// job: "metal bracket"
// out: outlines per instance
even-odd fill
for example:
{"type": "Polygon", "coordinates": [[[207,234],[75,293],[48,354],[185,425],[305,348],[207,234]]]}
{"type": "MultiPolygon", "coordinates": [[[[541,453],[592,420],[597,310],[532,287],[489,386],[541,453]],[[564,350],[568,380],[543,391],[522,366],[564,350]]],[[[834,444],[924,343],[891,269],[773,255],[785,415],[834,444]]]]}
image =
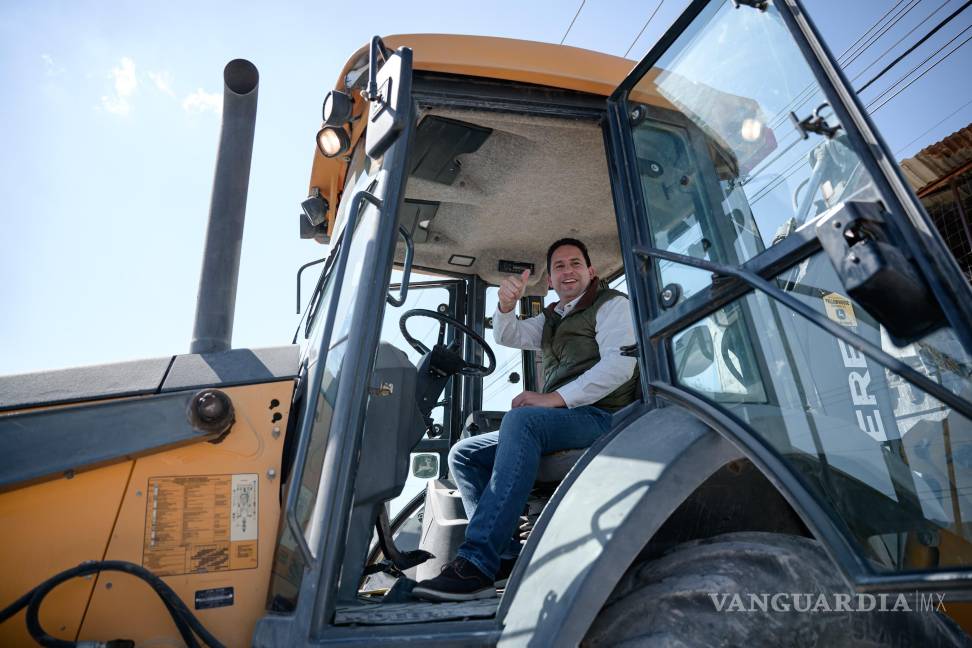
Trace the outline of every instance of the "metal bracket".
{"type": "Polygon", "coordinates": [[[833,139],[841,129],[841,125],[831,126],[827,122],[825,117],[821,116],[821,111],[830,107],[828,103],[823,103],[814,110],[812,115],[800,120],[792,110],[789,114],[790,119],[796,129],[804,140],[808,139],[810,133],[823,135],[828,139],[833,139]]]}
{"type": "Polygon", "coordinates": [[[762,12],[766,11],[769,5],[769,0],[731,0],[735,10],[743,6],[754,8],[762,12]]]}
{"type": "Polygon", "coordinates": [[[391,52],[385,45],[382,39],[377,35],[371,38],[369,53],[369,78],[367,88],[360,93],[369,102],[374,101],[379,98],[379,89],[377,81],[378,59],[381,57],[382,62],[387,61],[391,52]]]}

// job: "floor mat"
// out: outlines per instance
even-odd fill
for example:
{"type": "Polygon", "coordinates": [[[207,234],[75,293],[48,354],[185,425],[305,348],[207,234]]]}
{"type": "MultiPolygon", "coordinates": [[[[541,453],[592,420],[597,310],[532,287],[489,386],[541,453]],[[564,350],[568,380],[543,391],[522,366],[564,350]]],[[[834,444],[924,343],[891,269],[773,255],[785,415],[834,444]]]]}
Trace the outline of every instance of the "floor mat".
{"type": "Polygon", "coordinates": [[[394,603],[364,602],[358,605],[339,606],[336,610],[335,624],[387,625],[479,618],[492,618],[495,614],[500,600],[498,597],[464,602],[445,603],[423,602],[394,603]]]}

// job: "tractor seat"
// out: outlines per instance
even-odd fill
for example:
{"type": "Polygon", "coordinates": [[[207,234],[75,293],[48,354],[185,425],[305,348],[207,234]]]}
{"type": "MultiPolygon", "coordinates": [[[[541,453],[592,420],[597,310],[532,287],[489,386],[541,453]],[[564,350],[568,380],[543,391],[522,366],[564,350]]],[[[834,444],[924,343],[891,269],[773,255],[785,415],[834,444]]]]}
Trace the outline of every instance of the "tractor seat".
{"type": "MultiPolygon", "coordinates": [[[[541,458],[535,483],[540,484],[556,484],[563,480],[571,468],[587,448],[562,450],[545,455],[541,458]]],[[[479,410],[471,413],[467,419],[462,436],[466,437],[498,430],[506,411],[487,411],[479,410]]]]}
{"type": "Polygon", "coordinates": [[[570,470],[577,461],[585,452],[586,448],[579,449],[570,449],[558,451],[548,454],[542,456],[539,465],[535,482],[541,484],[558,483],[564,479],[570,470]]]}

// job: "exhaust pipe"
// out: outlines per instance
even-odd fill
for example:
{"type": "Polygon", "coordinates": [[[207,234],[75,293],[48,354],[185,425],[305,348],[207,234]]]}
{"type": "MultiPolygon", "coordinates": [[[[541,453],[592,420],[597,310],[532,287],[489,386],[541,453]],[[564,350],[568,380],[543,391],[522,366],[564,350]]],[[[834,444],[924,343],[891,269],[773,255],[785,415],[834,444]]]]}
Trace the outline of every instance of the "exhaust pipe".
{"type": "Polygon", "coordinates": [[[235,58],[224,67],[224,96],[220,140],[216,163],[205,249],[197,297],[196,313],[190,353],[204,353],[225,351],[231,349],[231,342],[246,204],[254,134],[259,76],[257,69],[250,61],[235,58]]]}

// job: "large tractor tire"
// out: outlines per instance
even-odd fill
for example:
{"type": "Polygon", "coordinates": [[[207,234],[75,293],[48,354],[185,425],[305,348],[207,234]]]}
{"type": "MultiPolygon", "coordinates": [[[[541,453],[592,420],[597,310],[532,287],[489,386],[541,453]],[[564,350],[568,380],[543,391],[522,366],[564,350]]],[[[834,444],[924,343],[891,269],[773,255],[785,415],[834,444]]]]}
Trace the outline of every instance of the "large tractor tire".
{"type": "MultiPolygon", "coordinates": [[[[814,605],[823,593],[831,608],[836,607],[834,593],[852,594],[850,608],[857,609],[857,595],[852,593],[818,543],[805,537],[749,532],[728,534],[680,544],[659,558],[637,563],[626,572],[592,625],[582,646],[745,646],[749,647],[876,646],[970,646],[972,642],[952,620],[935,612],[918,610],[914,600],[910,600],[911,612],[896,611],[835,611],[797,612],[793,608],[806,609],[812,593],[814,605]],[[759,605],[751,606],[749,595],[788,593],[778,599],[778,609],[788,600],[791,611],[774,611],[772,603],[764,613],[759,605]],[[733,594],[740,594],[746,611],[729,611],[733,594]],[[710,594],[716,594],[724,605],[721,612],[710,594]],[[804,595],[798,599],[792,597],[793,592],[804,595]]],[[[886,608],[892,609],[897,597],[889,596],[886,608]]]]}

